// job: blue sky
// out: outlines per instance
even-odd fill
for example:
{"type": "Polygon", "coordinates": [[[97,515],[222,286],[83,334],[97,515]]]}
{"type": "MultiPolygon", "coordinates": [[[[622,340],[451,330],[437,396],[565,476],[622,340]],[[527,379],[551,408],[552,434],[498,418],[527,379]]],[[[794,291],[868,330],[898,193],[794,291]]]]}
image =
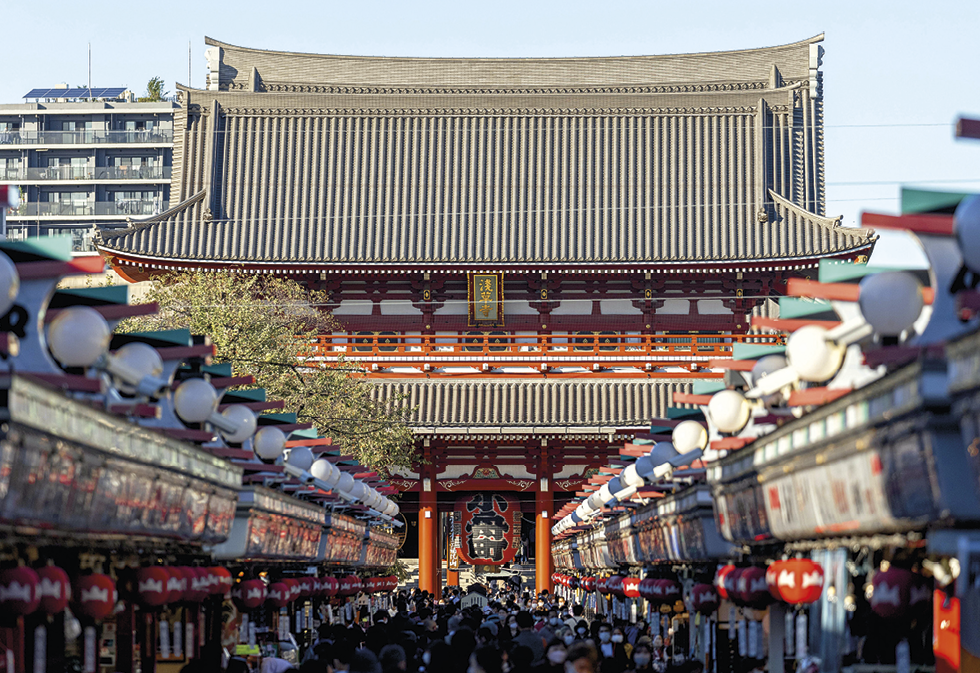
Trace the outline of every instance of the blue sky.
{"type": "MultiPolygon", "coordinates": [[[[897,212],[899,184],[980,191],[980,141],[954,141],[952,123],[959,114],[980,115],[980,2],[785,2],[671,2],[608,0],[603,2],[511,0],[478,3],[454,1],[258,2],[213,3],[178,0],[158,4],[92,0],[82,4],[37,0],[5,4],[0,103],[18,102],[30,88],[87,82],[87,47],[92,44],[92,86],[127,86],[142,93],[150,76],[163,76],[169,91],[188,80],[188,42],[191,46],[191,85],[202,86],[206,71],[203,36],[259,48],[322,53],[401,56],[601,56],[716,51],[789,43],[824,32],[827,214],[843,215],[845,224],[855,225],[862,210],[897,212]]],[[[921,262],[903,238],[884,237],[873,260],[882,264],[921,262]]]]}

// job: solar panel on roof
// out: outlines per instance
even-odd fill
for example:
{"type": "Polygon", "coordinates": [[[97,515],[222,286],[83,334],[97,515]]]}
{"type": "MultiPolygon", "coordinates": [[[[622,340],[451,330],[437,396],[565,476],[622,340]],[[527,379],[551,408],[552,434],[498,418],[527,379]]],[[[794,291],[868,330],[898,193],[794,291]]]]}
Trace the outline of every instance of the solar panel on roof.
{"type": "Polygon", "coordinates": [[[86,87],[84,88],[41,88],[33,89],[22,97],[26,99],[59,98],[117,98],[127,89],[124,87],[117,87],[107,88],[103,87],[90,89],[86,87]]]}

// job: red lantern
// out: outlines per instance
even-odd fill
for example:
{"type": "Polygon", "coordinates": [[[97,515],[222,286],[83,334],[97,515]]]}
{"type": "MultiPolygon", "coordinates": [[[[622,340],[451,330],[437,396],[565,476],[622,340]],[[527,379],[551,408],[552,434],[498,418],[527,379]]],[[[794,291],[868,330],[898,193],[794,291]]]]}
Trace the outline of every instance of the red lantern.
{"type": "Polygon", "coordinates": [[[311,598],[316,593],[317,587],[317,582],[315,578],[307,577],[299,578],[300,588],[300,598],[311,598]]]}
{"type": "Polygon", "coordinates": [[[301,587],[299,580],[290,578],[280,580],[284,584],[288,587],[288,593],[287,598],[288,602],[292,602],[296,600],[300,597],[301,587]]]}
{"type": "Polygon", "coordinates": [[[731,600],[730,592],[729,590],[732,586],[728,579],[736,570],[736,566],[732,565],[725,565],[717,571],[714,581],[714,585],[720,598],[731,600]]]}
{"type": "Polygon", "coordinates": [[[323,579],[324,589],[324,595],[327,597],[334,597],[339,595],[340,587],[340,583],[335,577],[328,577],[323,579]]]}
{"type": "Polygon", "coordinates": [[[596,585],[598,592],[605,595],[608,594],[607,581],[608,578],[602,577],[596,578],[596,585]]]}
{"type": "Polygon", "coordinates": [[[363,582],[359,577],[355,575],[351,575],[350,578],[352,595],[356,595],[362,591],[363,587],[363,582]]]}
{"type": "Polygon", "coordinates": [[[40,578],[34,570],[25,566],[21,566],[0,572],[0,605],[7,614],[20,615],[29,615],[38,609],[40,602],[40,578]]]}
{"type": "Polygon", "coordinates": [[[573,576],[569,578],[569,582],[568,586],[572,589],[579,589],[581,586],[581,580],[577,577],[573,576]]]}
{"type": "Polygon", "coordinates": [[[143,606],[152,608],[162,606],[168,602],[169,596],[167,585],[171,575],[164,567],[158,566],[139,568],[136,574],[137,592],[139,601],[143,606]]]}
{"type": "Polygon", "coordinates": [[[71,597],[71,584],[67,573],[61,568],[54,566],[46,566],[36,571],[39,578],[39,607],[41,611],[49,615],[55,615],[65,610],[71,597]]]}
{"type": "Polygon", "coordinates": [[[167,603],[176,603],[182,600],[187,584],[186,579],[182,571],[176,567],[165,567],[169,575],[167,586],[168,596],[167,603]]]}
{"type": "Polygon", "coordinates": [[[752,566],[739,570],[736,582],[736,602],[741,602],[744,606],[760,609],[765,607],[773,602],[773,597],[766,582],[766,571],[761,568],[752,566]]]}
{"type": "Polygon", "coordinates": [[[277,608],[285,607],[290,601],[290,587],[283,582],[279,582],[269,585],[267,592],[267,601],[277,608]]]}
{"type": "Polygon", "coordinates": [[[100,620],[104,619],[112,614],[117,598],[116,583],[108,576],[103,574],[94,574],[77,578],[73,593],[77,604],[78,612],[93,619],[100,620]]]}
{"type": "Polygon", "coordinates": [[[640,580],[634,577],[628,577],[624,579],[622,584],[624,596],[628,598],[639,598],[640,596],[639,588],[640,580]]]}
{"type": "Polygon", "coordinates": [[[209,570],[213,579],[211,583],[211,593],[224,595],[230,592],[234,582],[230,571],[223,567],[212,567],[209,570]]]}
{"type": "Polygon", "coordinates": [[[703,615],[709,615],[714,613],[718,608],[721,600],[715,587],[711,585],[703,583],[698,583],[693,586],[691,590],[691,601],[693,609],[703,615]]]}
{"type": "Polygon", "coordinates": [[[658,581],[661,588],[661,600],[666,604],[674,603],[676,601],[681,598],[682,590],[681,586],[677,581],[666,579],[658,581]]]}
{"type": "Polygon", "coordinates": [[[796,558],[787,560],[774,562],[769,567],[766,573],[766,582],[771,594],[780,600],[793,605],[810,604],[818,601],[822,593],[824,582],[824,573],[821,565],[811,560],[803,558],[796,558]]]}
{"type": "Polygon", "coordinates": [[[185,600],[192,603],[200,603],[204,601],[209,593],[209,572],[202,568],[193,567],[189,569],[192,575],[189,581],[189,587],[188,591],[185,595],[185,600]]]}
{"type": "Polygon", "coordinates": [[[623,590],[623,576],[614,575],[606,579],[606,588],[608,593],[620,598],[624,597],[623,590]]]}
{"type": "Polygon", "coordinates": [[[913,579],[913,572],[892,566],[886,571],[877,572],[872,580],[873,592],[870,603],[872,610],[880,616],[887,619],[898,618],[905,614],[909,606],[913,579]]]}
{"type": "Polygon", "coordinates": [[[582,583],[582,587],[586,592],[591,592],[595,591],[596,587],[597,579],[593,576],[588,576],[583,579],[582,583]]]}
{"type": "Polygon", "coordinates": [[[640,581],[637,588],[640,596],[645,599],[652,600],[653,596],[653,586],[656,580],[648,578],[640,581]]]}
{"type": "Polygon", "coordinates": [[[263,581],[259,580],[246,580],[233,587],[231,591],[232,599],[240,611],[247,612],[261,606],[266,597],[266,587],[263,581]]]}

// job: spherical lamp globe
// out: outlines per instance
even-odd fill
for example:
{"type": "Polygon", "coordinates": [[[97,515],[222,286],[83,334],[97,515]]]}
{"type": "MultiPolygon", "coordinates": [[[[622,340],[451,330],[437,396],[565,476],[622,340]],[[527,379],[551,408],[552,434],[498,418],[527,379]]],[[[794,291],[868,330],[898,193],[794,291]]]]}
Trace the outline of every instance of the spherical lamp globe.
{"type": "Polygon", "coordinates": [[[335,468],[329,460],[321,458],[313,462],[309,470],[310,473],[317,479],[326,482],[335,468]]]}
{"type": "Polygon", "coordinates": [[[980,195],[973,195],[962,200],[956,210],[954,216],[954,234],[957,240],[965,265],[975,273],[980,273],[980,195]]]}
{"type": "Polygon", "coordinates": [[[286,458],[286,464],[304,471],[309,471],[313,464],[315,459],[311,449],[308,447],[301,446],[292,448],[289,452],[286,458]]]}
{"type": "Polygon", "coordinates": [[[843,363],[845,348],[839,344],[827,340],[827,330],[817,325],[807,325],[795,331],[789,338],[786,347],[786,355],[788,363],[804,381],[819,383],[827,381],[835,376],[843,363]]]}
{"type": "Polygon", "coordinates": [[[915,276],[907,272],[883,272],[866,276],[860,283],[859,307],[865,320],[882,336],[897,336],[911,328],[920,315],[924,305],[922,286],[915,276]]]}
{"type": "Polygon", "coordinates": [[[282,454],[285,448],[286,440],[285,434],[280,430],[273,426],[264,426],[255,433],[253,440],[253,450],[257,457],[264,462],[271,463],[276,461],[282,454]]]}
{"type": "Polygon", "coordinates": [[[750,373],[753,385],[757,385],[760,380],[766,376],[776,371],[786,368],[788,363],[786,357],[780,354],[772,354],[764,356],[757,361],[753,367],[750,373]]]}
{"type": "Polygon", "coordinates": [[[742,394],[734,390],[722,390],[713,395],[708,404],[708,415],[720,432],[733,434],[742,430],[748,422],[750,417],[750,405],[742,394]]]}
{"type": "Polygon", "coordinates": [[[679,454],[684,454],[696,450],[703,450],[707,447],[708,441],[708,434],[706,429],[701,423],[691,420],[680,422],[672,431],[671,441],[674,447],[679,454]]]}
{"type": "Polygon", "coordinates": [[[367,492],[366,485],[360,481],[355,481],[347,493],[355,500],[363,502],[367,492]]]}
{"type": "Polygon", "coordinates": [[[234,444],[241,444],[254,434],[257,428],[257,419],[255,414],[247,407],[243,405],[231,405],[224,410],[221,415],[226,419],[237,425],[237,429],[233,432],[220,431],[227,442],[234,444]]]}
{"type": "Polygon", "coordinates": [[[107,350],[111,336],[111,331],[107,322],[95,309],[87,306],[72,306],[61,310],[48,327],[47,336],[48,345],[53,357],[64,367],[88,367],[94,364],[107,350]]]}
{"type": "Polygon", "coordinates": [[[127,373],[132,375],[134,381],[127,381],[118,376],[114,378],[114,384],[119,391],[127,395],[136,395],[136,383],[146,377],[152,377],[159,378],[163,372],[163,361],[158,351],[148,344],[141,342],[131,342],[122,346],[114,353],[113,358],[127,373]]]}
{"type": "Polygon", "coordinates": [[[192,378],[184,381],[179,385],[174,393],[173,399],[174,409],[179,417],[186,423],[200,423],[206,421],[216,410],[218,403],[217,391],[209,382],[199,378],[192,378]]]}
{"type": "Polygon", "coordinates": [[[353,477],[350,473],[344,472],[337,483],[336,490],[345,494],[349,494],[354,485],[355,481],[353,477]]]}
{"type": "Polygon", "coordinates": [[[14,305],[20,286],[20,282],[19,275],[14,264],[7,255],[0,253],[0,316],[6,315],[14,305]]]}

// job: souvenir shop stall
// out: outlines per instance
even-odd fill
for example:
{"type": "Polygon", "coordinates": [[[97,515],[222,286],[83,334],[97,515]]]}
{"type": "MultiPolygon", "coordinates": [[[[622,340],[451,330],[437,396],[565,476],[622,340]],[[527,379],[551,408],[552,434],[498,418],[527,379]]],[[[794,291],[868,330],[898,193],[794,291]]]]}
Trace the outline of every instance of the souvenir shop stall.
{"type": "MultiPolygon", "coordinates": [[[[201,657],[218,668],[231,628],[241,609],[288,612],[294,632],[308,631],[329,601],[335,613],[354,600],[373,606],[394,586],[394,579],[381,573],[393,562],[393,490],[290,414],[267,412],[282,409],[282,402],[268,401],[248,377],[236,377],[229,365],[212,363],[214,349],[207,339],[182,330],[155,333],[113,334],[118,320],[157,311],[156,305],[129,305],[127,287],[57,288],[64,276],[102,273],[102,258],[72,258],[70,238],[49,237],[0,243],[0,387],[2,394],[0,433],[0,669],[16,673],[78,669],[87,673],[177,670],[192,658],[201,657]]],[[[246,623],[244,644],[249,647],[284,622],[267,614],[246,623]]]]}

